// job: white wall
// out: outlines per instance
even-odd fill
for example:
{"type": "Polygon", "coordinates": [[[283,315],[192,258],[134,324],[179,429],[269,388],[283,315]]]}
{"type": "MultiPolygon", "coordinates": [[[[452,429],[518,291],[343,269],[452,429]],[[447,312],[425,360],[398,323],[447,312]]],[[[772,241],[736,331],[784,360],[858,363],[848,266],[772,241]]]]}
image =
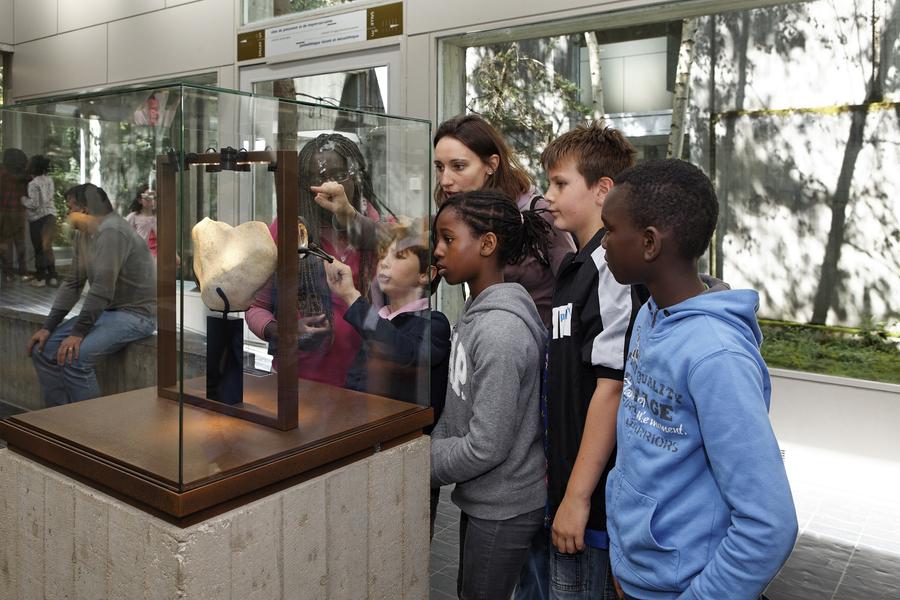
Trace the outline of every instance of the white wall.
{"type": "Polygon", "coordinates": [[[57,0],[15,0],[14,7],[14,35],[16,43],[53,35],[57,33],[58,12],[57,0]]]}
{"type": "MultiPolygon", "coordinates": [[[[214,69],[220,72],[220,86],[237,85],[239,65],[235,65],[236,33],[259,25],[242,28],[237,20],[241,0],[34,0],[0,0],[0,15],[12,15],[0,21],[0,44],[5,39],[15,43],[11,96],[19,99],[214,69]],[[97,36],[93,41],[78,33],[88,28],[97,36]]],[[[437,41],[442,35],[494,28],[514,23],[539,23],[547,20],[655,4],[660,0],[609,0],[598,2],[583,0],[561,0],[550,5],[542,0],[497,0],[493,2],[462,0],[451,5],[427,0],[406,0],[401,76],[405,97],[399,102],[409,116],[437,119],[437,41]]]]}
{"type": "Polygon", "coordinates": [[[60,32],[109,22],[130,17],[135,15],[165,8],[164,0],[130,0],[126,2],[119,0],[58,0],[58,27],[60,32]]]}
{"type": "Polygon", "coordinates": [[[771,369],[772,383],[772,398],[769,417],[779,441],[804,446],[887,461],[896,463],[900,457],[900,440],[895,431],[900,415],[900,385],[878,383],[824,375],[803,373],[781,369],[771,369]]]}
{"type": "Polygon", "coordinates": [[[134,77],[144,77],[196,70],[212,66],[216,67],[233,63],[235,54],[234,11],[222,8],[230,3],[221,0],[205,0],[109,24],[109,82],[124,81],[134,77]],[[135,53],[134,49],[147,49],[135,53]]]}
{"type": "Polygon", "coordinates": [[[54,36],[15,46],[15,51],[13,59],[11,97],[16,98],[26,95],[47,93],[59,90],[93,87],[105,84],[107,71],[107,34],[105,24],[94,27],[54,36]]]}
{"type": "MultiPolygon", "coordinates": [[[[11,95],[15,100],[70,91],[75,91],[122,83],[214,70],[219,71],[219,85],[234,85],[236,0],[129,0],[0,0],[0,10],[13,13],[15,39],[11,95]]],[[[2,39],[4,25],[0,23],[0,43],[2,39]]]]}
{"type": "Polygon", "coordinates": [[[0,0],[0,44],[12,45],[14,42],[14,25],[13,0],[0,0]]]}

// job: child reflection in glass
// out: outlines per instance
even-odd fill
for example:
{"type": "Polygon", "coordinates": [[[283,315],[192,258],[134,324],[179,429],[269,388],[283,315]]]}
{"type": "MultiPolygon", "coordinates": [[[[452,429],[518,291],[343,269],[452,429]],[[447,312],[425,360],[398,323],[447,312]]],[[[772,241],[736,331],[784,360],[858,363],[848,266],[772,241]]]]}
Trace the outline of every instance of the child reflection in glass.
{"type": "MultiPolygon", "coordinates": [[[[386,210],[375,195],[366,161],[356,144],[343,134],[321,134],[301,149],[299,159],[299,215],[309,241],[350,268],[354,286],[367,300],[371,300],[370,286],[377,271],[379,238],[387,230],[378,224],[386,210]]],[[[355,329],[342,318],[348,307],[346,302],[329,290],[322,261],[318,256],[309,255],[299,259],[298,320],[298,377],[339,386],[343,386],[354,357],[361,347],[361,340],[355,329]]],[[[275,302],[277,291],[273,278],[258,294],[245,316],[251,332],[269,343],[269,352],[274,355],[277,342],[277,321],[279,309],[275,302]]],[[[270,225],[270,232],[277,242],[277,220],[270,225]]]]}
{"type": "Polygon", "coordinates": [[[431,265],[430,236],[419,219],[406,225],[394,225],[390,243],[383,251],[378,265],[377,286],[385,296],[388,303],[379,309],[371,306],[353,284],[351,268],[337,260],[325,266],[330,290],[349,307],[343,317],[365,340],[349,371],[345,387],[433,407],[439,413],[443,405],[447,374],[450,340],[450,325],[443,313],[429,309],[429,294],[436,271],[431,265]],[[429,379],[423,369],[431,357],[431,396],[428,390],[429,379]]]}

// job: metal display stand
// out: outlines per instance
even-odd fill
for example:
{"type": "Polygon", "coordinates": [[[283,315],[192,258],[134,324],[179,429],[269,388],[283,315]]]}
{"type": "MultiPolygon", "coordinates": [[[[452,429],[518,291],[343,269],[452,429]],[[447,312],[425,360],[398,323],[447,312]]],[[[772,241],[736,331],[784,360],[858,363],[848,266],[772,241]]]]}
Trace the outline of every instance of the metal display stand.
{"type": "MultiPolygon", "coordinates": [[[[176,176],[180,166],[174,154],[157,156],[158,295],[158,394],[163,397],[188,403],[285,431],[298,428],[297,323],[295,319],[278,319],[277,373],[264,376],[244,374],[244,401],[239,404],[228,404],[207,398],[205,377],[190,379],[181,384],[178,375],[178,331],[176,310],[177,280],[176,254],[178,226],[176,176]],[[277,397],[276,412],[268,411],[259,400],[265,393],[277,397]]],[[[298,153],[294,151],[263,151],[242,153],[244,163],[268,164],[275,177],[279,249],[276,272],[278,306],[294,306],[297,302],[298,271],[297,252],[284,249],[297,249],[298,235],[296,224],[298,209],[298,153]]],[[[211,165],[220,169],[223,163],[222,154],[209,152],[201,154],[190,154],[185,158],[184,167],[211,165]]]]}

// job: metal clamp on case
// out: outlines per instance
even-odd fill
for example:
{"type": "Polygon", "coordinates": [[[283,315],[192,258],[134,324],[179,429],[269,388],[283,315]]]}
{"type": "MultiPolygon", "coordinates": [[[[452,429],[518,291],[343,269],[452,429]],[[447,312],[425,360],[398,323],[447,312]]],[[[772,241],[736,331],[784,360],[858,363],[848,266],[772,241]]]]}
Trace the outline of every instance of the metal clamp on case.
{"type": "Polygon", "coordinates": [[[312,241],[309,241],[306,246],[302,246],[298,247],[298,254],[303,258],[310,255],[316,256],[329,263],[334,263],[334,257],[323,250],[319,245],[312,241]]]}

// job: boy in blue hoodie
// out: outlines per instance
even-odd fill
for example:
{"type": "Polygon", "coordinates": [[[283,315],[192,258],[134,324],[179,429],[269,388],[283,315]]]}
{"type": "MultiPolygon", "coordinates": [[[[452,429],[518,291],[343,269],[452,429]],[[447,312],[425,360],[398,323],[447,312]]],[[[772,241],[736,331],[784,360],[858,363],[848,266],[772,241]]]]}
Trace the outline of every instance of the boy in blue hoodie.
{"type": "Polygon", "coordinates": [[[602,216],[606,232],[603,244],[609,269],[621,284],[646,284],[652,297],[640,310],[632,332],[617,423],[617,460],[606,487],[611,564],[626,598],[662,600],[713,599],[756,600],[790,554],[798,529],[791,493],[778,446],[769,421],[770,379],[759,349],[761,335],[755,314],[759,297],[753,290],[730,290],[725,283],[698,275],[698,259],[706,250],[717,221],[718,202],[710,181],[697,167],[680,160],[647,161],[621,173],[606,200],[602,216]]]}

